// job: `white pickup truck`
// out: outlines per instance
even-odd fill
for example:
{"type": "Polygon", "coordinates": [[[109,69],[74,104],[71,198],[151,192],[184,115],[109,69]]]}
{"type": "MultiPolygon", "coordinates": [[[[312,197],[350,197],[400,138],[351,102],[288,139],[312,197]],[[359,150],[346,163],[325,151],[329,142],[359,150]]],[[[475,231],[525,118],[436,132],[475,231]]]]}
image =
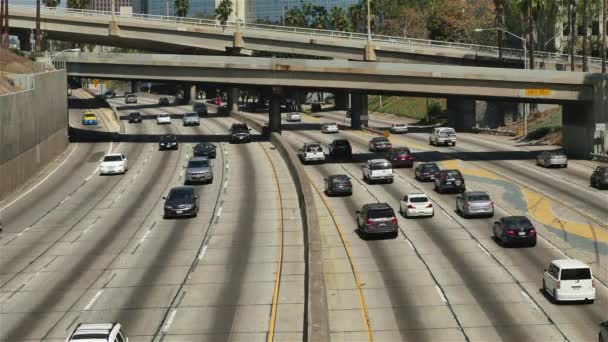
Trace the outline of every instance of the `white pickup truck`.
{"type": "Polygon", "coordinates": [[[305,143],[302,148],[301,147],[298,153],[301,160],[304,164],[311,162],[321,162],[321,163],[325,161],[325,155],[324,151],[322,147],[319,143],[305,143]]]}
{"type": "Polygon", "coordinates": [[[456,133],[454,129],[449,127],[438,127],[434,128],[429,138],[429,144],[438,146],[441,145],[449,145],[456,146],[456,133]]]}
{"type": "Polygon", "coordinates": [[[394,173],[392,165],[388,160],[384,159],[373,159],[368,161],[362,167],[363,176],[364,180],[371,184],[372,182],[381,181],[385,181],[389,183],[393,183],[394,173]]]}

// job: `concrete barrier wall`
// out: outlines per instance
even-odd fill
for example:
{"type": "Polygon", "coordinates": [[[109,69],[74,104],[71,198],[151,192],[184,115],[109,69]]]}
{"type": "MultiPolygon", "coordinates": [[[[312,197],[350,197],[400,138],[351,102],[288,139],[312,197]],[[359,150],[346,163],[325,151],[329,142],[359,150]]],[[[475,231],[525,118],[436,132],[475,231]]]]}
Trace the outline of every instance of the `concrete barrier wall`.
{"type": "Polygon", "coordinates": [[[68,145],[67,132],[68,123],[66,71],[54,71],[52,72],[30,75],[30,80],[25,80],[24,76],[20,76],[21,82],[31,82],[32,88],[24,91],[0,96],[0,201],[25,183],[30,177],[34,175],[66,149],[68,145]]]}

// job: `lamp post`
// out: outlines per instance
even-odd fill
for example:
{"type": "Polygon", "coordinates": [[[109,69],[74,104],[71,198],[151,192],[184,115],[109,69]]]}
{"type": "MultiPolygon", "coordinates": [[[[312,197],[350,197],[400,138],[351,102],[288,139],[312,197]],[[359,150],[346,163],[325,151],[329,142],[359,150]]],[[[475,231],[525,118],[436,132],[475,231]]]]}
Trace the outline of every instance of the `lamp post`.
{"type": "MultiPolygon", "coordinates": [[[[510,35],[518,39],[522,42],[524,57],[524,69],[527,70],[528,68],[527,42],[525,38],[519,36],[503,28],[492,28],[484,29],[478,28],[474,30],[475,32],[492,31],[500,31],[510,35]]],[[[527,136],[527,127],[528,107],[528,103],[524,103],[524,137],[527,136]]]]}
{"type": "Polygon", "coordinates": [[[368,45],[372,44],[371,43],[371,8],[370,1],[372,0],[367,0],[367,31],[368,35],[367,40],[368,45]]]}
{"type": "Polygon", "coordinates": [[[560,32],[558,33],[554,36],[548,40],[544,43],[544,48],[545,52],[547,50],[547,46],[550,42],[554,40],[558,37],[562,35],[562,33],[560,32]]]}
{"type": "Polygon", "coordinates": [[[60,55],[67,52],[81,52],[81,49],[79,48],[76,48],[72,49],[67,49],[59,52],[51,56],[48,55],[48,50],[45,51],[45,55],[47,70],[51,67],[50,66],[54,60],[56,58],[60,55]]]}

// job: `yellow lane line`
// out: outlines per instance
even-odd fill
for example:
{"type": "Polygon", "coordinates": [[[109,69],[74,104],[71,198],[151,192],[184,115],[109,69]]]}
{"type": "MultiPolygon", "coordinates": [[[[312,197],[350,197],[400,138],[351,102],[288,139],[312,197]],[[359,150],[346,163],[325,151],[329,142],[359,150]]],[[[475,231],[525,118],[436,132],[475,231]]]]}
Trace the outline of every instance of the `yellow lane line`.
{"type": "Polygon", "coordinates": [[[308,173],[305,173],[309,182],[315,190],[323,202],[335,226],[347,255],[351,269],[352,270],[357,289],[363,317],[369,342],[373,342],[373,337],[371,329],[368,311],[362,289],[360,278],[351,253],[350,248],[344,236],[342,229],[334,215],[329,205],[320,190],[310,177],[308,173]]]}
{"type": "Polygon", "coordinates": [[[278,263],[275,281],[269,326],[267,338],[267,342],[272,342],[274,338],[275,327],[276,323],[278,300],[282,269],[283,247],[283,236],[284,232],[283,221],[283,216],[282,197],[278,179],[278,175],[274,164],[269,154],[261,143],[258,143],[265,154],[271,166],[275,182],[275,188],[278,194],[277,200],[279,205],[279,248],[278,263]]]}

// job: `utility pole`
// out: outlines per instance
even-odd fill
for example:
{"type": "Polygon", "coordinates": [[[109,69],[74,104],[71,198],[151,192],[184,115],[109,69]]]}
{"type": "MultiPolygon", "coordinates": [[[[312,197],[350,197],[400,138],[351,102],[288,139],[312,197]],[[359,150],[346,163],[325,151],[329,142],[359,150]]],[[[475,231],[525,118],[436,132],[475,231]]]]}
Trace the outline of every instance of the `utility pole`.
{"type": "Polygon", "coordinates": [[[41,51],[41,39],[40,22],[41,0],[36,0],[36,18],[35,39],[35,43],[34,50],[35,54],[39,54],[41,51]]]}
{"type": "Polygon", "coordinates": [[[4,23],[4,6],[5,2],[4,0],[0,0],[0,48],[2,48],[4,43],[3,40],[5,28],[4,23]]]}
{"type": "Polygon", "coordinates": [[[5,0],[4,12],[5,30],[3,36],[3,48],[8,48],[9,46],[9,7],[8,0],[5,0]]]}
{"type": "Polygon", "coordinates": [[[606,73],[606,0],[602,0],[602,31],[602,73],[606,73]]]}
{"type": "Polygon", "coordinates": [[[166,0],[166,15],[168,18],[170,11],[170,9],[169,0],[166,0]]]}

